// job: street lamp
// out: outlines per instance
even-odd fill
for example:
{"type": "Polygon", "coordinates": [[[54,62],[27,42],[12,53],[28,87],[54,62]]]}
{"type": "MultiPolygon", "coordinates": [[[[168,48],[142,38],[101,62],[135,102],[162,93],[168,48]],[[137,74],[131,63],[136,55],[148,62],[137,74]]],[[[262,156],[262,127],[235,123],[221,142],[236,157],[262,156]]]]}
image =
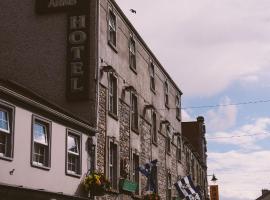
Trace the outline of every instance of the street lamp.
{"type": "Polygon", "coordinates": [[[211,174],[213,175],[206,175],[208,176],[212,176],[211,181],[211,182],[216,183],[217,179],[218,180],[215,175],[216,174],[211,174]]]}

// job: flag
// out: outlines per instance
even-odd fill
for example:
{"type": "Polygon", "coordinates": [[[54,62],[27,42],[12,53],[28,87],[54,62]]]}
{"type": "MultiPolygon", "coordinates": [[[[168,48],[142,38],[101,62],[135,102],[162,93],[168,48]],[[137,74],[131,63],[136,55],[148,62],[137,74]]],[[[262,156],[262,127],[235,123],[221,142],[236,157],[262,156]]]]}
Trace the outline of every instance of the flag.
{"type": "Polygon", "coordinates": [[[186,200],[201,200],[199,193],[196,189],[194,184],[190,176],[191,175],[184,177],[174,184],[180,196],[181,198],[181,196],[185,197],[186,200]]]}
{"type": "Polygon", "coordinates": [[[143,175],[147,177],[147,183],[146,190],[149,190],[155,192],[157,191],[156,186],[157,186],[155,181],[154,178],[155,178],[153,172],[154,174],[154,172],[153,168],[155,167],[157,163],[157,159],[154,160],[149,163],[147,163],[143,165],[138,167],[138,169],[143,175]]]}

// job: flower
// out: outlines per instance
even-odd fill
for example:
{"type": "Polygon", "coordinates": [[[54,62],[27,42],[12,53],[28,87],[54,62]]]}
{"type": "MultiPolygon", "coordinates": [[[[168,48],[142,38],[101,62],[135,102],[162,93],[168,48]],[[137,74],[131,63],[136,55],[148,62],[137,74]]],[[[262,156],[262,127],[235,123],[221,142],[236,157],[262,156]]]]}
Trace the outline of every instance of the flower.
{"type": "Polygon", "coordinates": [[[104,194],[106,190],[109,190],[111,186],[110,187],[110,182],[106,178],[103,173],[97,172],[91,172],[90,174],[85,177],[83,183],[86,191],[89,191],[96,196],[104,194]]]}

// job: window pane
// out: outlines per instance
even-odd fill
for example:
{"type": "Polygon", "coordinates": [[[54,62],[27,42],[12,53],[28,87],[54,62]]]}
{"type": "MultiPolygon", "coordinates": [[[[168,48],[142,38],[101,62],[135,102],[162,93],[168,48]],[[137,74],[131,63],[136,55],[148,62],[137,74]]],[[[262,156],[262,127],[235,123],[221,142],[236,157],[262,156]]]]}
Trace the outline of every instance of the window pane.
{"type": "Polygon", "coordinates": [[[48,144],[47,141],[47,135],[46,126],[43,125],[36,122],[35,121],[34,128],[34,141],[39,143],[47,145],[48,144]]]}
{"type": "Polygon", "coordinates": [[[78,138],[77,137],[72,135],[68,135],[68,151],[71,152],[76,153],[74,154],[79,154],[79,150],[78,146],[79,148],[78,144],[79,146],[78,142],[78,138]]]}
{"type": "Polygon", "coordinates": [[[8,119],[8,112],[0,110],[0,129],[2,129],[8,131],[9,131],[9,127],[8,124],[9,126],[8,119]]]}
{"type": "Polygon", "coordinates": [[[0,155],[6,155],[6,139],[7,139],[5,134],[1,133],[0,134],[0,155]]]}
{"type": "Polygon", "coordinates": [[[75,173],[79,173],[79,156],[72,154],[69,153],[68,156],[68,171],[75,172],[75,173]]]}
{"type": "Polygon", "coordinates": [[[34,164],[43,165],[41,166],[46,166],[47,164],[46,159],[47,161],[46,156],[46,146],[40,145],[42,144],[34,143],[34,153],[33,158],[34,164]]]}

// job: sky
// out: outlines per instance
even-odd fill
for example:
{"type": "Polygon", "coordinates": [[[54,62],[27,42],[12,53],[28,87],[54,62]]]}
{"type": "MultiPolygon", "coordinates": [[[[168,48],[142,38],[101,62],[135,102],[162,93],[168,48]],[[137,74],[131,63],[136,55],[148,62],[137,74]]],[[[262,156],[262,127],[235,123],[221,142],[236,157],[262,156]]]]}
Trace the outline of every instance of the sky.
{"type": "Polygon", "coordinates": [[[270,103],[270,0],[172,0],[168,1],[160,0],[115,0],[119,5],[147,44],[183,92],[182,101],[182,113],[183,121],[196,120],[197,116],[201,115],[205,117],[208,147],[208,174],[215,174],[218,179],[217,183],[220,191],[220,200],[253,200],[261,195],[261,189],[265,188],[270,189],[270,103]],[[129,12],[131,8],[136,10],[136,14],[129,12]],[[203,108],[193,108],[200,106],[207,106],[203,108]],[[213,105],[228,105],[214,107],[213,105]]]}

